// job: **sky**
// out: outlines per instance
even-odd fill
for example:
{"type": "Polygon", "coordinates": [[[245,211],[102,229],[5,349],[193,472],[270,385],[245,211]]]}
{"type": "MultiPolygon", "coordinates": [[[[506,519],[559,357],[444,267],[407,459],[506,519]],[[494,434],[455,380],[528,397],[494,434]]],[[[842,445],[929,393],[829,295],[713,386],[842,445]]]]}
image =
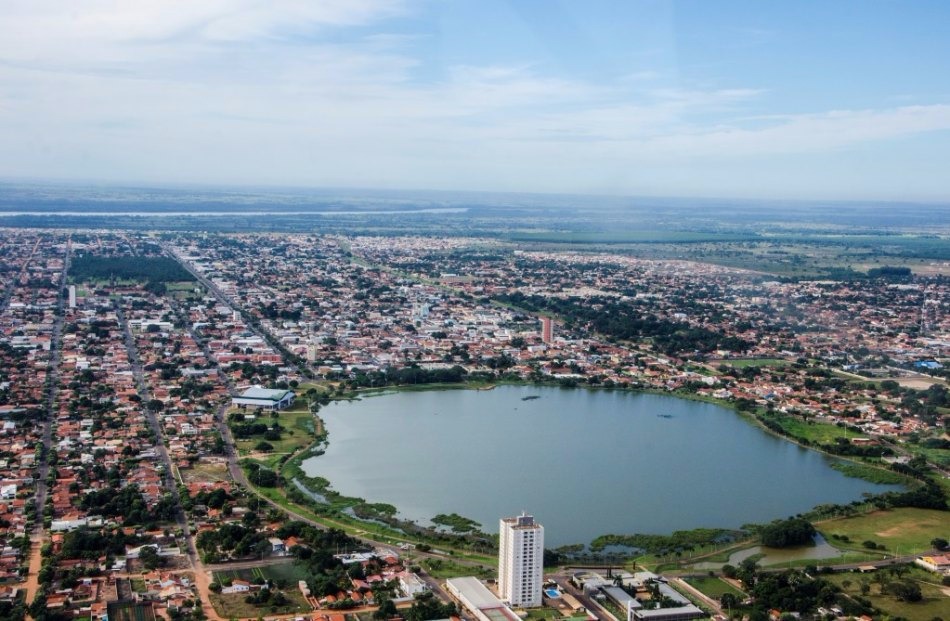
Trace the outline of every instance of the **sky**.
{"type": "Polygon", "coordinates": [[[950,1],[847,1],[425,0],[1,0],[0,5],[0,178],[96,181],[129,184],[398,188],[669,196],[814,199],[950,201],[950,1]]]}

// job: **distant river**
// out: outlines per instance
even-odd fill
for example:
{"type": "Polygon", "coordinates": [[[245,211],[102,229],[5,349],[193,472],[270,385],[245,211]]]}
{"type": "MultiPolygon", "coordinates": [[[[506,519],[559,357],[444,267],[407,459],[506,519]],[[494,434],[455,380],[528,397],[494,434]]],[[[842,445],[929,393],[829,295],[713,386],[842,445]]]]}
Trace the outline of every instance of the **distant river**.
{"type": "Polygon", "coordinates": [[[329,211],[307,210],[288,211],[284,210],[209,210],[198,209],[185,211],[162,211],[150,210],[128,211],[85,211],[41,210],[29,211],[7,210],[0,209],[0,217],[21,216],[116,217],[120,216],[127,217],[223,217],[246,216],[341,216],[388,215],[449,214],[468,212],[468,208],[424,208],[426,209],[329,211]]]}
{"type": "Polygon", "coordinates": [[[605,533],[663,533],[697,527],[732,527],[786,517],[824,503],[848,503],[865,493],[898,489],[847,477],[830,467],[830,458],[769,435],[720,406],[660,395],[522,386],[502,386],[490,391],[461,390],[402,392],[331,404],[320,411],[330,435],[327,452],[304,462],[305,472],[327,478],[339,493],[396,505],[402,517],[424,523],[438,513],[455,512],[480,522],[486,532],[497,532],[498,518],[528,510],[544,525],[547,547],[586,542],[605,533]]]}

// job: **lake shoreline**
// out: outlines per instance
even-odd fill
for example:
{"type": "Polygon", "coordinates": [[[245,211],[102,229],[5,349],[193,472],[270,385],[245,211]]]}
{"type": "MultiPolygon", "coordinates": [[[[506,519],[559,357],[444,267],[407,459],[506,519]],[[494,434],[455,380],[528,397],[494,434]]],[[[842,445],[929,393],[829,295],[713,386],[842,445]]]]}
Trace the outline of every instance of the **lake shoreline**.
{"type": "MultiPolygon", "coordinates": [[[[865,469],[839,470],[847,476],[873,483],[882,483],[881,479],[873,474],[872,470],[879,470],[889,474],[894,474],[892,470],[866,462],[854,457],[834,454],[810,443],[805,443],[795,436],[779,434],[767,426],[752,412],[745,412],[738,409],[733,401],[710,397],[686,391],[666,391],[653,388],[614,386],[563,386],[555,382],[535,382],[527,380],[505,380],[490,383],[472,382],[390,386],[377,388],[363,388],[353,391],[351,395],[334,400],[358,401],[363,395],[368,398],[406,392],[449,390],[487,390],[499,386],[526,386],[556,388],[567,390],[605,391],[666,396],[716,405],[731,410],[739,417],[753,426],[772,436],[847,464],[858,464],[865,469]]],[[[904,476],[899,484],[909,488],[916,484],[914,480],[904,476]]]]}
{"type": "MultiPolygon", "coordinates": [[[[642,389],[595,387],[576,387],[586,389],[582,391],[572,391],[562,386],[529,382],[517,382],[502,381],[491,383],[499,388],[504,386],[552,390],[558,388],[567,392],[594,393],[611,393],[628,394],[633,396],[648,395],[674,399],[680,401],[694,401],[726,408],[740,415],[741,419],[753,423],[752,428],[765,431],[769,437],[787,441],[792,439],[772,432],[760,424],[752,417],[739,412],[727,402],[693,395],[687,395],[677,392],[642,389]],[[590,388],[597,388],[593,392],[590,388]]],[[[485,384],[461,383],[463,384],[449,384],[406,386],[393,386],[359,390],[336,399],[335,401],[360,401],[371,397],[447,390],[464,390],[488,392],[484,390],[485,384]]],[[[811,447],[801,445],[795,442],[788,442],[801,448],[812,449],[809,453],[828,455],[811,447]]],[[[458,511],[465,516],[464,511],[457,507],[444,506],[442,512],[458,511]]],[[[300,471],[304,471],[303,460],[301,460],[300,471]]],[[[833,459],[841,459],[836,456],[830,455],[833,459]]],[[[323,494],[324,490],[313,491],[323,494]]]]}

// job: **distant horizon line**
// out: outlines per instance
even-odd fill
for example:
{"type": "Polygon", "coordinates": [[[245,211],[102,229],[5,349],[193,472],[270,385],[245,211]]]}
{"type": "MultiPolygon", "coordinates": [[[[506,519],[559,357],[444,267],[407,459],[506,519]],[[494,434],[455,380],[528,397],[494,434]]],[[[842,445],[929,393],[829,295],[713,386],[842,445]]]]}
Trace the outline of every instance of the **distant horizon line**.
{"type": "Polygon", "coordinates": [[[733,201],[747,203],[778,203],[802,204],[815,203],[862,204],[870,206],[885,206],[899,204],[923,205],[950,208],[950,197],[944,199],[930,198],[814,198],[758,197],[719,195],[662,194],[640,193],[623,194],[619,193],[595,193],[516,190],[490,190],[354,186],[340,185],[279,185],[275,184],[196,182],[122,181],[115,180],[41,177],[18,177],[0,176],[0,186],[20,185],[62,188],[105,188],[135,190],[193,190],[223,194],[274,194],[282,192],[306,193],[370,193],[375,194],[390,193],[406,195],[418,194],[463,195],[587,198],[622,200],[640,200],[645,199],[679,201],[695,200],[702,201],[733,201]]]}

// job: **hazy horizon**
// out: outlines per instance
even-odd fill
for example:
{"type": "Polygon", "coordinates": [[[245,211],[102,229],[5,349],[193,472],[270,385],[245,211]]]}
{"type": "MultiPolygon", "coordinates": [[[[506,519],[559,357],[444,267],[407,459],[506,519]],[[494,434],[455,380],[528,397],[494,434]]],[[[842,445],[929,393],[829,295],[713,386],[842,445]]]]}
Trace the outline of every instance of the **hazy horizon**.
{"type": "Polygon", "coordinates": [[[142,186],[272,187],[539,193],[584,195],[785,200],[950,202],[950,184],[942,163],[950,160],[950,42],[942,28],[950,19],[950,4],[927,2],[752,3],[737,1],[624,2],[368,0],[181,2],[150,0],[125,5],[99,1],[32,0],[6,3],[0,22],[0,174],[3,178],[142,186]]]}

